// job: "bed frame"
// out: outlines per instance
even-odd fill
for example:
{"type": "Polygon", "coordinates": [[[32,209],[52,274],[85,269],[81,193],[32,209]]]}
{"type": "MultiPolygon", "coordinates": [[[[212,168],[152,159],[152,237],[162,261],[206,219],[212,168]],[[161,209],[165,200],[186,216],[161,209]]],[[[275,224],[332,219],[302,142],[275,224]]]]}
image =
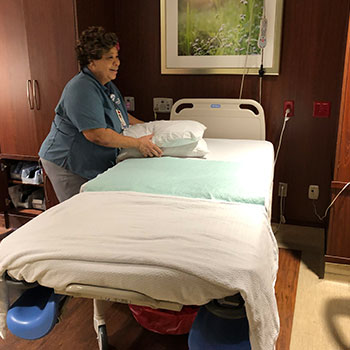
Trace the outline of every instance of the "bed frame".
{"type": "MultiPolygon", "coordinates": [[[[253,100],[243,99],[181,99],[172,106],[170,120],[196,120],[208,126],[204,136],[208,138],[243,139],[265,140],[265,126],[264,113],[260,104],[253,100]]],[[[75,284],[71,284],[64,290],[55,290],[55,293],[76,297],[90,298],[94,299],[94,328],[97,333],[100,349],[105,349],[106,345],[106,338],[101,339],[101,329],[105,328],[105,322],[104,317],[106,306],[106,301],[140,305],[177,311],[181,310],[183,305],[171,302],[159,300],[155,300],[149,297],[136,292],[126,290],[105,288],[101,287],[75,284]]]]}
{"type": "MultiPolygon", "coordinates": [[[[256,100],[247,99],[180,99],[172,106],[170,120],[192,120],[199,121],[208,127],[204,135],[204,137],[211,138],[242,139],[265,140],[265,121],[263,107],[256,100]]],[[[103,301],[108,301],[146,306],[171,310],[178,311],[182,310],[182,305],[167,301],[155,300],[146,296],[135,292],[117,289],[112,289],[90,286],[73,284],[69,286],[64,290],[56,290],[55,292],[59,294],[63,294],[75,297],[94,298],[94,329],[99,336],[99,329],[105,325],[104,314],[106,306],[103,301]]]]}

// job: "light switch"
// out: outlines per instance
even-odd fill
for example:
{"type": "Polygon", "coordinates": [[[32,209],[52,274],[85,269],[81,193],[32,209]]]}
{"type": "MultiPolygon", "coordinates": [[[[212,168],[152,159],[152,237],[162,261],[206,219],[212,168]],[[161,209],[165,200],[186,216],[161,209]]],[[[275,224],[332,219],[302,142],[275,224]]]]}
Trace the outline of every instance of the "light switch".
{"type": "Polygon", "coordinates": [[[125,95],[124,100],[126,105],[127,111],[135,111],[135,104],[134,97],[126,96],[125,95]]]}

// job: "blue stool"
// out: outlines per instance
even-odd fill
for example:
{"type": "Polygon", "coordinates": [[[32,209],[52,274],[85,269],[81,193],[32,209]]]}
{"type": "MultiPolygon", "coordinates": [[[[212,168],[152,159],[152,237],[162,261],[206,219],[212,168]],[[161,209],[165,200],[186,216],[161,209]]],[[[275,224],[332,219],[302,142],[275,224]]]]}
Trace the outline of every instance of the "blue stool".
{"type": "Polygon", "coordinates": [[[59,307],[65,296],[59,295],[54,293],[53,289],[40,286],[26,290],[10,308],[7,314],[7,325],[9,330],[15,335],[21,338],[31,340],[38,339],[44,336],[50,332],[57,322],[59,313],[59,307]]]}
{"type": "Polygon", "coordinates": [[[249,340],[249,326],[247,318],[245,317],[237,319],[226,319],[219,317],[208,311],[206,307],[204,306],[200,308],[190,331],[188,339],[189,350],[250,350],[251,346],[249,340]]]}

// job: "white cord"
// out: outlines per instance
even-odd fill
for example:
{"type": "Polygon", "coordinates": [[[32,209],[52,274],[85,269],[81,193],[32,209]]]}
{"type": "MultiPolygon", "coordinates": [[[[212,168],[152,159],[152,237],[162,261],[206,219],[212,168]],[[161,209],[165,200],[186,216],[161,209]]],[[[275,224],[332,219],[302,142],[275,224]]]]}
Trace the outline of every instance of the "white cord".
{"type": "Polygon", "coordinates": [[[247,65],[247,61],[249,53],[250,46],[251,34],[253,11],[255,3],[255,0],[253,0],[252,6],[251,9],[250,18],[249,33],[248,38],[247,49],[245,58],[244,69],[242,76],[241,84],[240,89],[239,99],[243,98],[242,97],[244,82],[246,73],[248,72],[247,65]]]}
{"type": "Polygon", "coordinates": [[[262,77],[259,77],[259,102],[261,105],[262,99],[262,77]]]}
{"type": "Polygon", "coordinates": [[[260,74],[260,71],[262,68],[263,72],[262,74],[264,74],[263,66],[264,56],[264,48],[261,48],[261,65],[259,71],[259,102],[261,105],[262,99],[262,87],[263,75],[260,74]]]}
{"type": "Polygon", "coordinates": [[[322,217],[318,214],[315,202],[315,200],[313,200],[314,213],[321,221],[324,220],[327,215],[329,210],[334,203],[342,192],[350,185],[350,182],[349,182],[347,183],[346,183],[339,193],[337,195],[330,204],[325,211],[324,215],[322,217]]]}
{"type": "MultiPolygon", "coordinates": [[[[287,116],[290,114],[290,110],[288,107],[285,112],[283,125],[282,128],[276,153],[274,162],[274,166],[276,164],[280,149],[282,141],[283,135],[287,121],[291,118],[287,116]]],[[[284,211],[285,197],[281,196],[280,199],[280,220],[277,228],[275,232],[274,230],[274,235],[279,229],[281,224],[285,224],[286,220],[284,215],[283,213],[284,211]]]]}
{"type": "Polygon", "coordinates": [[[263,15],[264,17],[266,13],[266,9],[265,0],[263,2],[263,15]]]}
{"type": "Polygon", "coordinates": [[[242,97],[242,94],[243,90],[244,82],[246,72],[245,71],[246,67],[246,63],[245,62],[244,71],[242,75],[240,90],[239,99],[243,98],[242,97]]]}
{"type": "MultiPolygon", "coordinates": [[[[263,76],[261,75],[260,74],[260,70],[259,71],[259,102],[261,105],[262,99],[262,81],[263,76]]],[[[262,69],[263,69],[264,59],[264,47],[261,47],[261,64],[260,69],[262,69]]],[[[266,18],[265,13],[265,0],[263,3],[263,16],[264,20],[266,18]]],[[[264,70],[263,73],[264,75],[264,70]]]]}
{"type": "Polygon", "coordinates": [[[285,215],[284,217],[283,211],[284,213],[285,199],[287,197],[282,197],[281,195],[280,200],[280,219],[278,225],[276,229],[273,233],[276,234],[280,228],[281,224],[285,224],[286,222],[285,215]]]}
{"type": "Polygon", "coordinates": [[[274,162],[274,166],[276,164],[280,149],[282,141],[283,135],[285,129],[286,123],[290,118],[289,116],[288,118],[289,112],[290,114],[290,110],[288,107],[285,112],[283,125],[282,128],[280,136],[278,145],[274,162]]]}
{"type": "Polygon", "coordinates": [[[284,214],[285,199],[286,197],[281,196],[280,203],[280,223],[285,224],[286,220],[284,214]]]}

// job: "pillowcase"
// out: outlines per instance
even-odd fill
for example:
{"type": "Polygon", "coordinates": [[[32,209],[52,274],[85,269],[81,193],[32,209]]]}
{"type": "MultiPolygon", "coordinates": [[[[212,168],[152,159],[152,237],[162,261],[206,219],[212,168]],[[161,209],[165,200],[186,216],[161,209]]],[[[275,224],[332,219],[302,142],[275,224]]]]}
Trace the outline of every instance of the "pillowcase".
{"type": "MultiPolygon", "coordinates": [[[[184,157],[204,157],[209,152],[206,141],[203,139],[199,140],[199,141],[192,143],[180,146],[172,147],[166,147],[162,148],[163,152],[163,156],[184,157]]],[[[122,149],[117,158],[117,163],[128,158],[143,158],[142,154],[140,153],[138,149],[134,148],[125,148],[127,149],[122,149]]]]}
{"type": "Polygon", "coordinates": [[[184,120],[168,121],[162,120],[160,121],[156,121],[133,125],[123,131],[123,135],[137,138],[154,133],[152,140],[158,147],[175,147],[197,142],[202,138],[207,126],[205,126],[199,122],[190,120],[184,120]]]}

